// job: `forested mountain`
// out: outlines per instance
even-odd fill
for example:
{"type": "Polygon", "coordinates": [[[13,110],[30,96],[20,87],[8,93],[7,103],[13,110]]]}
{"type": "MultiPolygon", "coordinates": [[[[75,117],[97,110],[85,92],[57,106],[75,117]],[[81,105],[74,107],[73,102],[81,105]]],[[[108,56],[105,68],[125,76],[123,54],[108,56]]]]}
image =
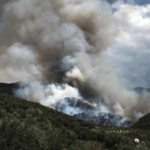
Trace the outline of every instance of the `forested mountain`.
{"type": "Polygon", "coordinates": [[[149,131],[130,128],[121,128],[106,126],[98,125],[91,123],[86,122],[81,120],[65,114],[52,109],[41,105],[38,103],[32,102],[19,98],[4,94],[0,94],[0,149],[7,149],[33,150],[90,150],[92,149],[97,150],[101,149],[122,150],[138,150],[143,148],[148,149],[150,148],[150,144],[148,141],[150,135],[149,131]],[[135,143],[134,138],[140,139],[140,143],[135,143]]]}

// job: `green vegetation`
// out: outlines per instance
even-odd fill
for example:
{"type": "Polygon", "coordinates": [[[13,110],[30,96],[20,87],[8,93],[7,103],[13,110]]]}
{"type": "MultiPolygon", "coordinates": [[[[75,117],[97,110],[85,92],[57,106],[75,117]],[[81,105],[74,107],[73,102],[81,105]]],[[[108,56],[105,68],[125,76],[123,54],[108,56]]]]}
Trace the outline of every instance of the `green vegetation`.
{"type": "Polygon", "coordinates": [[[140,133],[137,129],[129,128],[119,128],[97,125],[83,121],[78,119],[62,113],[34,102],[29,102],[29,101],[4,94],[0,94],[0,149],[3,150],[93,150],[131,150],[146,150],[150,149],[150,143],[148,139],[150,135],[146,130],[140,130],[140,133]],[[134,138],[140,138],[140,142],[138,145],[134,142],[134,138]]]}
{"type": "Polygon", "coordinates": [[[141,118],[131,127],[136,128],[142,129],[149,130],[150,130],[150,113],[147,114],[141,118]]]}

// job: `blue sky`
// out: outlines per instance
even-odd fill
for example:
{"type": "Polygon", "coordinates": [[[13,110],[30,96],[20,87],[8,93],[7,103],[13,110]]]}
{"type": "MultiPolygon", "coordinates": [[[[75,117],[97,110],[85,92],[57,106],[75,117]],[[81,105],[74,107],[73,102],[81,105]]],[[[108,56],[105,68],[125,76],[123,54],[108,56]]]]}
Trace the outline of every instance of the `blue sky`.
{"type": "Polygon", "coordinates": [[[150,2],[150,0],[134,0],[136,4],[142,5],[149,4],[150,2]]]}
{"type": "MultiPolygon", "coordinates": [[[[129,2],[129,3],[134,1],[135,4],[142,5],[149,4],[150,2],[150,0],[124,0],[125,2],[129,2]]],[[[113,2],[117,0],[115,0],[108,0],[106,1],[113,2]]]]}

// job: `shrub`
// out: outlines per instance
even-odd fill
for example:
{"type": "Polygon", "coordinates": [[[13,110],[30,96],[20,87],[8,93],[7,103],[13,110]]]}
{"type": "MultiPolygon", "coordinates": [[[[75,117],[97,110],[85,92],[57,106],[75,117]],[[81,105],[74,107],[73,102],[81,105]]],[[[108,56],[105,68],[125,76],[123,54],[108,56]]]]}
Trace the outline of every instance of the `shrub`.
{"type": "Polygon", "coordinates": [[[121,140],[121,136],[119,135],[113,134],[110,134],[106,135],[104,140],[105,142],[105,147],[108,148],[112,148],[115,144],[119,144],[120,140],[121,140]]]}
{"type": "Polygon", "coordinates": [[[134,146],[126,145],[120,145],[118,150],[133,150],[134,148],[134,146]]]}

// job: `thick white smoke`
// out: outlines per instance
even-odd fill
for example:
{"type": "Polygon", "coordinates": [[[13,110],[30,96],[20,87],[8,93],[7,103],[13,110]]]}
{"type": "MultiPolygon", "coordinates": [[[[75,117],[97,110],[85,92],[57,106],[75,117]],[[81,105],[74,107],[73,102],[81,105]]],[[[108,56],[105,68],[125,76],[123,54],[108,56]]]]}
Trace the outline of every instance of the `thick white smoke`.
{"type": "MultiPolygon", "coordinates": [[[[149,97],[141,97],[134,92],[127,90],[120,85],[116,68],[106,59],[106,52],[111,50],[112,47],[120,41],[129,46],[135,46],[135,43],[125,31],[128,24],[127,20],[130,19],[133,24],[137,22],[138,18],[131,18],[124,9],[128,10],[136,8],[131,4],[125,4],[121,2],[117,2],[112,6],[105,1],[95,0],[29,0],[14,0],[4,5],[4,9],[3,16],[6,24],[0,36],[0,82],[7,82],[26,81],[31,82],[35,81],[38,83],[28,84],[16,92],[17,96],[24,97],[28,99],[28,100],[37,101],[46,106],[53,105],[67,97],[81,98],[82,95],[84,100],[88,99],[88,101],[95,102],[100,111],[105,107],[110,112],[130,118],[135,121],[140,116],[148,112],[150,107],[149,101],[149,97]],[[46,86],[42,85],[41,81],[52,82],[46,86]],[[58,86],[51,83],[60,84],[58,86]]],[[[148,19],[138,25],[141,27],[145,24],[149,24],[149,19],[148,19]]]]}
{"type": "Polygon", "coordinates": [[[71,109],[67,102],[64,101],[64,99],[69,97],[77,99],[81,99],[81,97],[77,89],[72,87],[67,84],[58,85],[54,84],[49,84],[45,85],[39,82],[35,82],[29,83],[25,82],[27,83],[21,83],[19,89],[15,91],[16,96],[21,97],[34,102],[38,102],[43,105],[50,107],[54,107],[57,103],[60,103],[62,105],[66,105],[67,107],[67,109],[63,110],[65,113],[70,114],[76,114],[80,112],[79,108],[75,108],[75,110],[72,106],[71,109]]]}
{"type": "Polygon", "coordinates": [[[42,72],[42,68],[38,63],[37,65],[37,60],[34,48],[30,46],[25,46],[20,43],[16,43],[10,47],[0,55],[0,70],[1,68],[0,75],[1,81],[5,82],[9,82],[26,81],[33,81],[42,79],[42,75],[41,70],[42,72]]]}

